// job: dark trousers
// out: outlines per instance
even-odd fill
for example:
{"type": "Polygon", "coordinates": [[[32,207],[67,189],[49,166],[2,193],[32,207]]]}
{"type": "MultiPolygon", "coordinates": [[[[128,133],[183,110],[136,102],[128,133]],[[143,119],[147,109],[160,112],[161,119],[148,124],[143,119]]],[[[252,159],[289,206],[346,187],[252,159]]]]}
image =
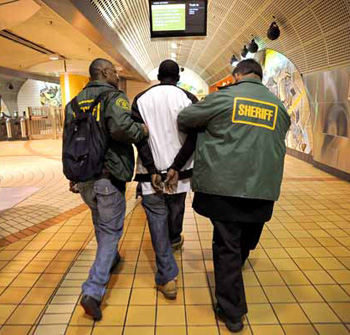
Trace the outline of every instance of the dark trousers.
{"type": "Polygon", "coordinates": [[[181,234],[183,229],[183,223],[185,208],[186,193],[181,193],[177,194],[165,194],[165,201],[169,211],[168,222],[169,232],[169,236],[171,244],[175,243],[180,242],[181,238],[181,234]]]}
{"type": "Polygon", "coordinates": [[[218,304],[223,310],[227,317],[234,321],[238,320],[247,313],[247,309],[242,272],[242,265],[248,255],[250,250],[255,248],[258,242],[263,226],[261,223],[256,223],[227,222],[212,220],[214,226],[213,243],[213,255],[215,278],[216,286],[215,293],[218,304]]]}

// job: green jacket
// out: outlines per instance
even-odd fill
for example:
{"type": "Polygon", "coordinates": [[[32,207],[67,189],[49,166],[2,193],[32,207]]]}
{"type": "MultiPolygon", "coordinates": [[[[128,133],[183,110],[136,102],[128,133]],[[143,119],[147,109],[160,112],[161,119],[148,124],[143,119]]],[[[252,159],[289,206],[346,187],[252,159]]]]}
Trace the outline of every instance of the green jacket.
{"type": "MultiPolygon", "coordinates": [[[[98,122],[104,119],[104,123],[103,128],[108,139],[108,149],[105,156],[105,166],[110,173],[117,179],[121,181],[131,181],[134,169],[134,153],[131,143],[137,143],[143,140],[145,136],[142,130],[142,124],[134,122],[131,118],[130,104],[124,92],[116,90],[112,85],[102,81],[92,81],[79,93],[78,98],[79,106],[87,111],[95,99],[101,92],[114,89],[115,93],[109,93],[107,97],[103,99],[102,105],[96,107],[94,112],[98,122]]],[[[69,122],[75,117],[70,103],[66,106],[65,115],[65,123],[69,122]]]]}
{"type": "Polygon", "coordinates": [[[257,79],[245,79],[236,84],[209,95],[201,102],[186,108],[179,114],[178,121],[179,129],[185,132],[199,130],[194,160],[193,183],[193,191],[217,195],[255,199],[278,200],[283,173],[285,151],[286,153],[285,137],[290,125],[290,118],[282,102],[276,97],[257,79]]]}

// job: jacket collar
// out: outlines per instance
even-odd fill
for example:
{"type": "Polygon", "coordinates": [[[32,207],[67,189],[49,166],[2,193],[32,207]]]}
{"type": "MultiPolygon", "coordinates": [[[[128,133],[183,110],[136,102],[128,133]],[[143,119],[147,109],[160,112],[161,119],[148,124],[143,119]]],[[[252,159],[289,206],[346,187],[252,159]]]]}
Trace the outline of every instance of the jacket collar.
{"type": "Polygon", "coordinates": [[[243,79],[237,83],[233,85],[238,85],[242,83],[248,82],[258,84],[263,86],[263,84],[261,80],[260,79],[250,78],[247,78],[243,79]]]}
{"type": "Polygon", "coordinates": [[[97,80],[93,81],[91,81],[86,85],[86,89],[88,87],[100,87],[102,86],[114,89],[116,88],[114,86],[110,84],[105,81],[97,80]]]}

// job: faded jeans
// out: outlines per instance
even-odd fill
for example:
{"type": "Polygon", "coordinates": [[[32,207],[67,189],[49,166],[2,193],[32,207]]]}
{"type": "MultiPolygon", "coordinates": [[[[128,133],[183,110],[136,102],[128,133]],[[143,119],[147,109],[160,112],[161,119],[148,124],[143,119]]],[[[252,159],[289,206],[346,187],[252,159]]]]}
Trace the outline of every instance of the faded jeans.
{"type": "Polygon", "coordinates": [[[163,194],[155,193],[157,194],[143,195],[142,198],[142,204],[146,212],[152,243],[156,256],[157,274],[156,272],[155,280],[158,285],[163,285],[172,280],[179,274],[179,270],[173,254],[169,237],[169,229],[168,225],[169,213],[169,209],[166,203],[165,197],[163,194]]]}
{"type": "Polygon", "coordinates": [[[110,277],[110,270],[117,256],[118,243],[121,237],[123,231],[125,212],[126,208],[125,195],[114,186],[109,179],[100,179],[98,180],[79,183],[78,187],[83,200],[88,205],[91,210],[97,244],[97,250],[95,260],[90,270],[88,278],[82,285],[83,294],[91,296],[99,301],[101,301],[106,289],[104,289],[110,277]]]}

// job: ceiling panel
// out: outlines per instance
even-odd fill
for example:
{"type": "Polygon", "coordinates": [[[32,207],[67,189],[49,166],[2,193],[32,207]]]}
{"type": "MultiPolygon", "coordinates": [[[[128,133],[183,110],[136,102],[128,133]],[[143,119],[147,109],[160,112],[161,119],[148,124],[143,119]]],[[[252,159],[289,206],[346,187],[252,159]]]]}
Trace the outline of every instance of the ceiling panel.
{"type": "MultiPolygon", "coordinates": [[[[349,0],[213,0],[209,0],[208,17],[208,35],[205,39],[197,40],[176,40],[179,47],[175,52],[180,65],[190,68],[198,73],[211,85],[227,75],[230,70],[229,62],[232,54],[240,55],[243,44],[247,44],[253,36],[257,38],[260,48],[271,48],[283,53],[293,61],[300,71],[306,73],[350,62],[350,41],[343,36],[349,36],[350,24],[349,0]],[[266,32],[273,19],[274,15],[281,29],[281,38],[276,41],[269,41],[266,36],[266,32]]],[[[123,40],[126,46],[147,73],[157,67],[162,60],[169,58],[172,51],[170,42],[150,41],[148,0],[89,0],[105,20],[123,40]]]]}

